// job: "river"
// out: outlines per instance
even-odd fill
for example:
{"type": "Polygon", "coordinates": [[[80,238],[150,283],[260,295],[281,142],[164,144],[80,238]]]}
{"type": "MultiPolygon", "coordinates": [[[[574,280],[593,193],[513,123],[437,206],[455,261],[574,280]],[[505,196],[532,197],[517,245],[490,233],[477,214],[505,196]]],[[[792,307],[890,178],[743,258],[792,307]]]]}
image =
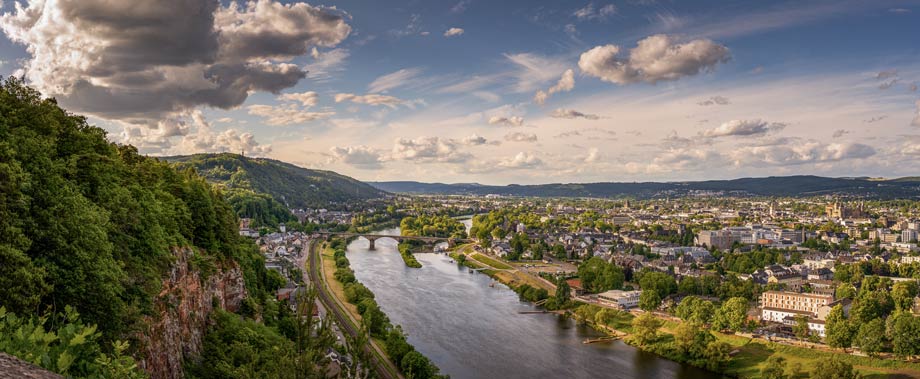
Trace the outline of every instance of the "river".
{"type": "MultiPolygon", "coordinates": [[[[374,292],[378,303],[394,324],[401,325],[411,344],[428,357],[445,373],[456,379],[481,378],[706,378],[718,376],[707,371],[684,365],[638,350],[619,341],[587,345],[582,343],[584,339],[600,336],[596,331],[554,314],[522,314],[518,312],[536,310],[533,305],[519,301],[518,296],[504,285],[488,286],[493,281],[486,275],[478,273],[470,274],[467,269],[451,262],[446,255],[428,253],[415,255],[424,266],[419,269],[405,267],[393,239],[377,239],[375,252],[367,250],[368,242],[361,237],[348,245],[347,256],[358,280],[374,292]]],[[[397,228],[384,230],[378,234],[399,235],[397,228]]]]}

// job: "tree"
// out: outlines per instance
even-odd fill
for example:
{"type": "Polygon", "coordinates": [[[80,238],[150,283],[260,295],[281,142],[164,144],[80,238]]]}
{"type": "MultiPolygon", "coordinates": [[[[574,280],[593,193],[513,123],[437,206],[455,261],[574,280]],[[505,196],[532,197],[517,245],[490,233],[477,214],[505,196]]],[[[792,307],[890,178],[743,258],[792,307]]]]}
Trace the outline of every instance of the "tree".
{"type": "Polygon", "coordinates": [[[885,334],[886,330],[884,321],[880,318],[876,318],[869,322],[864,324],[860,327],[855,339],[855,344],[859,347],[862,352],[874,357],[885,347],[885,334]]]}
{"type": "Polygon", "coordinates": [[[650,290],[657,291],[660,299],[663,299],[671,294],[676,293],[677,289],[677,284],[675,280],[672,276],[662,272],[654,271],[642,271],[639,276],[639,284],[643,291],[650,290]]]}
{"type": "Polygon", "coordinates": [[[564,278],[560,278],[558,282],[556,288],[555,299],[559,306],[566,304],[570,300],[571,294],[571,290],[569,284],[564,278]]]}
{"type": "Polygon", "coordinates": [[[747,299],[739,297],[734,297],[723,303],[713,318],[713,327],[718,330],[729,330],[737,332],[743,330],[746,325],[748,304],[747,299]]]}
{"type": "Polygon", "coordinates": [[[891,296],[895,306],[895,309],[901,311],[910,311],[913,306],[914,299],[918,294],[918,281],[903,281],[894,284],[891,289],[891,296]]]}
{"type": "Polygon", "coordinates": [[[857,379],[862,378],[860,374],[854,370],[852,364],[841,361],[835,358],[829,359],[820,359],[815,362],[815,369],[811,372],[810,379],[857,379]]]}
{"type": "Polygon", "coordinates": [[[843,299],[847,298],[851,299],[855,297],[856,291],[855,287],[851,284],[847,283],[841,283],[835,291],[835,297],[838,299],[843,299]]]}
{"type": "Polygon", "coordinates": [[[405,355],[401,361],[400,366],[402,371],[408,379],[415,379],[432,378],[435,374],[433,367],[429,360],[419,352],[412,350],[405,355]]]}
{"type": "Polygon", "coordinates": [[[686,356],[690,358],[700,358],[704,357],[705,351],[709,343],[715,340],[714,336],[706,330],[702,328],[699,324],[691,322],[682,322],[677,327],[674,334],[674,341],[679,350],[686,356]]]}
{"type": "Polygon", "coordinates": [[[660,305],[662,300],[659,296],[658,292],[654,290],[643,290],[640,295],[639,302],[639,308],[648,312],[656,310],[660,305]]]}
{"type": "Polygon", "coordinates": [[[578,275],[582,282],[583,287],[590,292],[598,293],[613,289],[621,289],[625,280],[625,276],[622,269],[617,265],[610,263],[599,257],[592,257],[581,264],[578,268],[578,275]]]}
{"type": "Polygon", "coordinates": [[[684,321],[695,322],[701,324],[706,324],[710,322],[715,312],[715,307],[711,302],[700,299],[695,296],[687,296],[679,303],[675,310],[675,314],[684,321]]]}
{"type": "Polygon", "coordinates": [[[633,324],[633,328],[634,332],[632,336],[637,344],[643,346],[655,341],[658,336],[658,330],[663,324],[663,322],[650,313],[647,312],[634,319],[633,324]]]}
{"type": "Polygon", "coordinates": [[[826,319],[826,342],[830,347],[841,348],[845,350],[851,346],[854,332],[849,321],[845,318],[843,306],[839,304],[831,309],[826,319]]]}
{"type": "Polygon", "coordinates": [[[889,317],[890,326],[888,328],[890,334],[889,336],[892,342],[892,349],[894,353],[900,357],[905,358],[920,354],[920,318],[914,317],[908,313],[904,312],[899,312],[889,317]]]}
{"type": "Polygon", "coordinates": [[[808,318],[805,316],[795,316],[795,325],[793,325],[793,332],[797,338],[803,341],[809,337],[810,333],[808,322],[808,318]]]}
{"type": "Polygon", "coordinates": [[[780,356],[776,355],[771,355],[768,359],[765,366],[761,369],[760,374],[762,379],[787,379],[788,377],[785,372],[786,368],[786,362],[784,358],[780,356]]]}

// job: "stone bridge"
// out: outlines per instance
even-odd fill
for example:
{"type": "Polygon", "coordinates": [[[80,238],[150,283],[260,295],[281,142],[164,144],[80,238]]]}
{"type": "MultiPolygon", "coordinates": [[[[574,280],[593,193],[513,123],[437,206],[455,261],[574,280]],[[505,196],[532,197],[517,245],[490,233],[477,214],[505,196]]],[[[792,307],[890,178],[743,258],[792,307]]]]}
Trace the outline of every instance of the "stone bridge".
{"type": "Polygon", "coordinates": [[[331,236],[347,238],[358,237],[363,237],[369,241],[369,250],[375,250],[375,240],[383,238],[388,238],[398,241],[396,242],[409,241],[421,241],[428,244],[436,244],[442,242],[447,242],[448,247],[452,248],[458,243],[467,243],[473,241],[469,239],[465,239],[442,237],[410,236],[373,234],[363,233],[335,232],[318,232],[314,234],[322,236],[331,236]]]}

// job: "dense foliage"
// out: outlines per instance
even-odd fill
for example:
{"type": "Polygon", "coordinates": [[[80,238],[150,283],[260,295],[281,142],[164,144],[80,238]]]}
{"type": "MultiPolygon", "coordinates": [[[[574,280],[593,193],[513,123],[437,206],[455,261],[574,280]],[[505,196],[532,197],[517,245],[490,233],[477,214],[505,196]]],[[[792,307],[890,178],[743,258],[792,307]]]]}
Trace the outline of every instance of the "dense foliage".
{"type": "Polygon", "coordinates": [[[401,234],[404,236],[419,236],[432,237],[455,238],[466,238],[466,230],[464,225],[456,219],[445,215],[420,215],[416,217],[406,217],[401,220],[400,225],[401,234]]]}
{"type": "Polygon", "coordinates": [[[236,154],[224,153],[222,154],[200,154],[166,158],[183,168],[193,168],[210,181],[216,182],[229,189],[244,189],[263,194],[268,194],[276,201],[290,208],[326,208],[339,203],[381,197],[386,193],[359,181],[330,171],[307,169],[272,159],[246,157],[236,154]]]}
{"type": "Polygon", "coordinates": [[[441,378],[438,367],[407,342],[404,334],[399,326],[392,325],[386,314],[382,311],[374,298],[374,294],[362,284],[356,280],[345,253],[345,241],[341,239],[333,239],[330,243],[337,268],[334,274],[335,279],[343,284],[346,300],[355,305],[361,316],[362,325],[373,337],[384,340],[387,353],[394,363],[407,378],[423,379],[434,378],[441,378]]]}
{"type": "MultiPolygon", "coordinates": [[[[142,315],[153,315],[153,300],[160,290],[163,275],[174,259],[173,247],[190,247],[195,251],[196,261],[217,269],[235,260],[242,267],[250,294],[264,296],[265,267],[254,245],[238,236],[236,216],[221,194],[193,172],[176,170],[167,163],[140,155],[134,147],[116,145],[108,142],[102,129],[87,124],[85,118],[73,115],[58,107],[53,99],[45,99],[16,79],[7,79],[0,86],[0,301],[8,311],[27,318],[50,309],[60,310],[70,306],[86,320],[90,320],[98,326],[100,348],[105,352],[116,352],[113,342],[137,335],[143,330],[142,315]]],[[[57,325],[50,325],[47,332],[55,334],[57,325]]]]}

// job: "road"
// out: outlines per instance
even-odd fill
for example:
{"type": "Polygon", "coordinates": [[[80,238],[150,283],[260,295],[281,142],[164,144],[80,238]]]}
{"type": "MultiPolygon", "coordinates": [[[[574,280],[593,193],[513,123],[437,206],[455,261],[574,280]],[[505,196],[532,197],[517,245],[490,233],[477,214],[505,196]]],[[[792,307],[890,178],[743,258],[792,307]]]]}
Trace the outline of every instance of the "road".
{"type": "MultiPolygon", "coordinates": [[[[308,271],[311,282],[316,286],[320,300],[328,311],[334,315],[336,321],[340,328],[353,337],[357,336],[358,331],[343,308],[343,307],[337,304],[335,299],[326,286],[324,280],[321,276],[320,270],[322,264],[320,256],[314,247],[314,243],[312,241],[308,246],[308,251],[310,263],[310,268],[308,271]]],[[[402,376],[394,377],[392,372],[399,373],[389,360],[381,357],[386,357],[385,353],[375,344],[369,340],[370,347],[365,346],[365,349],[372,349],[375,351],[368,351],[369,355],[377,373],[377,377],[385,379],[402,379],[402,376]]]]}

